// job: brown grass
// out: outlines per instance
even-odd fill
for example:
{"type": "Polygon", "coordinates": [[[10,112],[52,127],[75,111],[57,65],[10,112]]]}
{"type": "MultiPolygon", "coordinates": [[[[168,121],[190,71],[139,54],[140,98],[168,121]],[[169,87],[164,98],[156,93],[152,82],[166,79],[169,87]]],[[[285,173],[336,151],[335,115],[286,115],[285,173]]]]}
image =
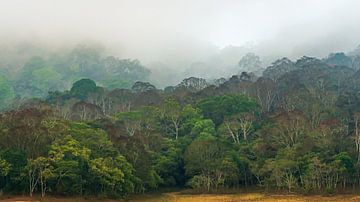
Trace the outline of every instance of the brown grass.
{"type": "Polygon", "coordinates": [[[162,195],[154,196],[149,196],[134,198],[133,201],[144,202],[239,202],[300,202],[325,202],[355,201],[360,201],[360,196],[356,195],[340,195],[328,197],[323,196],[319,195],[310,196],[292,195],[278,195],[257,193],[235,194],[219,194],[215,195],[211,194],[187,195],[176,193],[167,193],[162,195]]]}
{"type": "MultiPolygon", "coordinates": [[[[171,193],[155,194],[143,195],[139,196],[135,196],[126,201],[143,202],[239,202],[305,202],[327,202],[358,201],[360,202],[360,195],[340,195],[332,196],[328,197],[319,195],[307,196],[296,195],[274,194],[253,193],[235,194],[182,194],[179,192],[169,192],[171,193]]],[[[43,199],[35,197],[36,198],[22,197],[12,197],[0,200],[2,202],[33,202],[37,201],[52,202],[87,202],[91,201],[116,202],[116,200],[107,200],[93,199],[75,198],[47,197],[43,199]]]]}

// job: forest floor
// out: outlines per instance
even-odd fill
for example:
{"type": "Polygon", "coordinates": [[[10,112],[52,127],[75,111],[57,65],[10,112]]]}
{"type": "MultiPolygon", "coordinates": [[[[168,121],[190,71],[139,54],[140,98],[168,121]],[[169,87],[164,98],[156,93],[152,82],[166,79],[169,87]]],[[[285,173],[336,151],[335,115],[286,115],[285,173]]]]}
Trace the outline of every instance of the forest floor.
{"type": "MultiPolygon", "coordinates": [[[[305,196],[301,195],[279,194],[248,193],[236,194],[183,194],[179,192],[169,192],[171,193],[151,194],[139,195],[131,197],[132,198],[124,201],[130,201],[139,202],[239,202],[306,202],[325,202],[360,201],[360,195],[353,195],[349,194],[343,195],[325,196],[319,195],[305,196]]],[[[42,199],[37,197],[30,198],[28,197],[11,197],[4,199],[0,199],[1,202],[90,202],[100,201],[103,202],[120,202],[117,200],[110,200],[90,199],[78,198],[46,197],[42,199]]]]}

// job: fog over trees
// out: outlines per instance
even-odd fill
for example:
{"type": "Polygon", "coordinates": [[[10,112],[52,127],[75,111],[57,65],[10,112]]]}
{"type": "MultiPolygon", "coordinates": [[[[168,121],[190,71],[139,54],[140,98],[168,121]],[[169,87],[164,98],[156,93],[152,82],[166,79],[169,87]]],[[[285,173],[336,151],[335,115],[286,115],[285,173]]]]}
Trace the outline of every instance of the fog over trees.
{"type": "Polygon", "coordinates": [[[126,198],[133,195],[174,188],[197,193],[205,193],[253,189],[270,192],[313,194],[331,194],[356,191],[360,184],[360,29],[353,24],[360,18],[358,1],[297,1],[293,4],[286,1],[202,1],[123,1],[64,1],[60,2],[15,0],[1,2],[0,33],[0,195],[24,195],[44,197],[50,195],[113,198],[126,198]]]}

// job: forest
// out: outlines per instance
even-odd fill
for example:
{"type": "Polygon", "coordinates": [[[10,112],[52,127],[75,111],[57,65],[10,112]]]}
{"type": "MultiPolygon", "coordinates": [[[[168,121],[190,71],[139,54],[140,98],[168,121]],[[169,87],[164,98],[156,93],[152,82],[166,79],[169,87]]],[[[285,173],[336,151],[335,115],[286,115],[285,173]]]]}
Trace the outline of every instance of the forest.
{"type": "Polygon", "coordinates": [[[342,190],[354,190],[360,187],[360,52],[342,53],[333,53],[322,59],[304,56],[294,61],[287,58],[278,59],[260,73],[240,71],[244,68],[251,69],[259,66],[260,57],[250,53],[239,59],[239,71],[230,77],[211,80],[195,77],[186,78],[178,84],[160,89],[149,82],[150,71],[139,60],[123,59],[112,56],[103,56],[93,49],[80,46],[64,54],[53,54],[46,57],[34,56],[21,62],[2,65],[0,76],[0,193],[30,195],[91,196],[111,198],[126,198],[131,194],[144,193],[174,187],[204,193],[227,189],[258,188],[262,190],[312,194],[319,193],[336,193],[342,190]]]}

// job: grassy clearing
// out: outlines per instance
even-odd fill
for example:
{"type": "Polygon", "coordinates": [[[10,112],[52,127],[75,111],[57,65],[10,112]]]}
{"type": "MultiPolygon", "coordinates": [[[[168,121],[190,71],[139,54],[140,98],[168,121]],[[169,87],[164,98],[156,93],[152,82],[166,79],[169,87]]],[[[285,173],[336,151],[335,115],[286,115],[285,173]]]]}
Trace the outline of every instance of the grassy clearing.
{"type": "MultiPolygon", "coordinates": [[[[239,202],[306,202],[332,202],[355,201],[360,201],[360,195],[339,195],[326,197],[326,196],[317,195],[309,196],[295,195],[273,194],[254,193],[234,194],[182,194],[179,192],[171,192],[169,193],[140,195],[132,197],[132,198],[125,201],[136,202],[239,202]]],[[[0,200],[2,202],[15,202],[13,201],[22,202],[66,202],[87,202],[91,201],[108,202],[119,202],[119,200],[109,200],[91,199],[77,198],[79,197],[71,198],[51,197],[47,197],[43,199],[35,197],[36,198],[22,197],[11,197],[9,198],[0,200]]]]}
{"type": "Polygon", "coordinates": [[[257,193],[237,194],[207,194],[191,195],[187,195],[176,193],[168,193],[155,196],[146,196],[135,198],[131,201],[148,202],[235,202],[239,201],[243,202],[308,202],[333,201],[337,202],[344,201],[360,201],[360,195],[340,195],[327,197],[319,195],[310,196],[292,195],[278,195],[257,193]]]}

